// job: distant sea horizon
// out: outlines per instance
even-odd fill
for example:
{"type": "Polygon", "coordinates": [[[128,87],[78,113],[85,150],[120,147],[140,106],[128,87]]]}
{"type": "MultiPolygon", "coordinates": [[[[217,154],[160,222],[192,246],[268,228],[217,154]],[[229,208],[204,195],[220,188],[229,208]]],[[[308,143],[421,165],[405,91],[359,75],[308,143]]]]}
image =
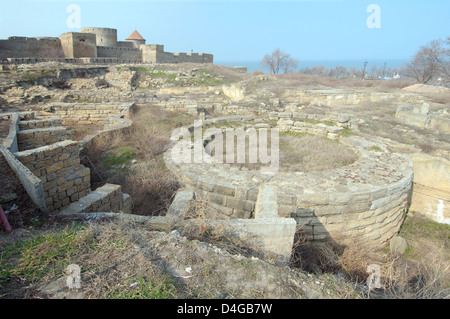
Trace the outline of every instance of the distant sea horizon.
{"type": "MultiPolygon", "coordinates": [[[[311,68],[317,66],[324,66],[325,68],[332,69],[338,66],[345,66],[348,70],[354,67],[354,68],[358,70],[364,68],[364,62],[368,62],[366,69],[369,72],[374,65],[378,68],[383,67],[385,63],[388,69],[400,68],[410,61],[407,59],[372,59],[363,60],[355,59],[353,60],[309,60],[299,61],[297,70],[304,68],[311,68]]],[[[266,74],[269,70],[262,68],[260,61],[218,61],[214,61],[214,64],[228,66],[243,66],[247,67],[247,72],[252,73],[255,71],[262,71],[266,74]]]]}

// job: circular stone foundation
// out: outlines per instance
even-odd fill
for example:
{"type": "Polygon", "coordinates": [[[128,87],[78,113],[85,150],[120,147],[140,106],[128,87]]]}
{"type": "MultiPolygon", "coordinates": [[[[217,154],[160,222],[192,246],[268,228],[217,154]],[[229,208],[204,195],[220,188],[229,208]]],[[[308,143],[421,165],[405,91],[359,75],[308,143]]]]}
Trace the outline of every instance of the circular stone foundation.
{"type": "MultiPolygon", "coordinates": [[[[331,238],[338,242],[348,242],[358,239],[362,242],[378,245],[388,240],[399,231],[408,200],[413,178],[413,169],[412,162],[408,156],[389,152],[383,144],[365,139],[358,136],[339,136],[339,143],[353,150],[357,158],[353,163],[339,168],[310,172],[285,172],[281,171],[271,174],[227,164],[200,162],[202,163],[180,163],[182,155],[174,151],[177,141],[172,141],[172,145],[164,155],[167,167],[176,174],[185,186],[193,189],[197,198],[207,200],[211,209],[209,213],[211,218],[224,219],[247,219],[254,218],[256,202],[261,185],[270,185],[276,192],[278,208],[278,216],[284,218],[293,218],[310,240],[323,240],[331,238]]],[[[251,117],[232,116],[203,122],[203,126],[212,125],[218,127],[234,122],[245,123],[246,128],[269,128],[279,124],[269,120],[265,122],[251,117]]],[[[309,124],[309,129],[322,135],[336,134],[337,128],[333,126],[309,124]]],[[[204,159],[212,159],[202,147],[204,159]]],[[[193,133],[195,128],[189,126],[188,130],[193,133]]]]}

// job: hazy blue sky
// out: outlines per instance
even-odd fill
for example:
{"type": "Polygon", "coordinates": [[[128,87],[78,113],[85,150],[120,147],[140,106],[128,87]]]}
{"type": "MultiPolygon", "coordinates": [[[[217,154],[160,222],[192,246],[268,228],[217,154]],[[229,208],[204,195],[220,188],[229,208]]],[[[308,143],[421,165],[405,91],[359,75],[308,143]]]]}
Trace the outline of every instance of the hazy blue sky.
{"type": "Polygon", "coordinates": [[[86,27],[108,27],[118,29],[119,40],[123,40],[137,28],[149,43],[164,44],[167,52],[205,52],[214,54],[216,61],[258,61],[267,53],[279,48],[300,60],[385,59],[408,59],[422,46],[432,40],[450,36],[450,0],[318,0],[262,1],[244,0],[224,1],[212,0],[208,1],[102,0],[0,0],[0,38],[4,39],[10,36],[58,36],[63,33],[80,30],[68,28],[67,20],[70,15],[66,10],[70,4],[77,4],[81,10],[81,26],[86,27]],[[369,29],[366,22],[371,13],[365,11],[370,4],[377,4],[381,9],[381,28],[369,29]]]}

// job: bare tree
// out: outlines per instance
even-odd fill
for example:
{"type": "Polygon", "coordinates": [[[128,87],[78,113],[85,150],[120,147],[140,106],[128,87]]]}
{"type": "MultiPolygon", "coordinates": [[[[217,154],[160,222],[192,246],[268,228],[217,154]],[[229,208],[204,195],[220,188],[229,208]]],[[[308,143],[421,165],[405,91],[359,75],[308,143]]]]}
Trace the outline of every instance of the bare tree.
{"type": "Polygon", "coordinates": [[[425,84],[436,78],[440,77],[448,82],[450,77],[449,75],[450,67],[450,37],[445,40],[436,40],[432,41],[426,46],[422,46],[413,58],[411,62],[406,65],[406,74],[421,83],[425,84]]]}
{"type": "Polygon", "coordinates": [[[284,52],[279,49],[277,49],[271,53],[273,54],[266,54],[261,62],[262,66],[269,69],[273,74],[277,74],[281,71],[284,71],[284,73],[289,73],[293,71],[297,68],[298,64],[297,60],[291,57],[291,55],[284,52]]]}
{"type": "Polygon", "coordinates": [[[336,66],[335,70],[336,76],[336,77],[340,78],[338,77],[343,77],[347,75],[348,74],[347,69],[345,66],[336,66]]]}

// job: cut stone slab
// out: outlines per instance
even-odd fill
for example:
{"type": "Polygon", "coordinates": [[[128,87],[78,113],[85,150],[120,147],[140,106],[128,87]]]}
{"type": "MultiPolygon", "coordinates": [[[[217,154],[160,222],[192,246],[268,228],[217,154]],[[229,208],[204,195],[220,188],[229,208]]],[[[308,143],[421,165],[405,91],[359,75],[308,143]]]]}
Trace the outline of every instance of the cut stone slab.
{"type": "Polygon", "coordinates": [[[259,191],[255,207],[255,219],[278,218],[278,210],[277,197],[275,189],[271,185],[263,184],[259,187],[259,191]]]}
{"type": "Polygon", "coordinates": [[[193,191],[188,189],[184,189],[179,191],[178,191],[173,202],[169,208],[168,213],[167,211],[167,216],[172,216],[178,218],[176,219],[181,219],[183,218],[183,214],[189,209],[190,205],[195,198],[195,195],[193,191]]]}

